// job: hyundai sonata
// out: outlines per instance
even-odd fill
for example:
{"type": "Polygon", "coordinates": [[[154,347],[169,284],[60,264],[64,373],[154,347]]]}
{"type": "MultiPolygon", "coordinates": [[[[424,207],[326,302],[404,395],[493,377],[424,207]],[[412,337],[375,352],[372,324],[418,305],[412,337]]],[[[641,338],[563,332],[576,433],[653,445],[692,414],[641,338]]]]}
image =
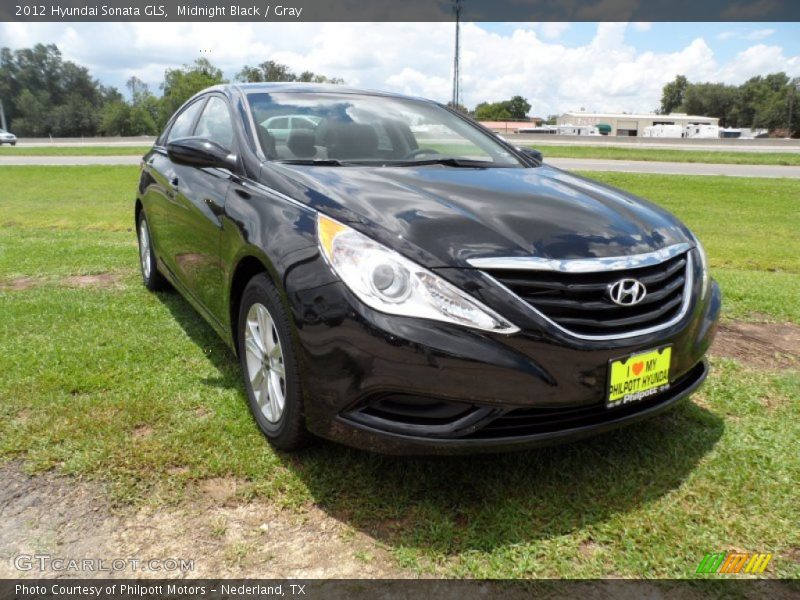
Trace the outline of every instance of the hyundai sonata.
{"type": "Polygon", "coordinates": [[[241,361],[245,392],[255,421],[274,447],[298,449],[314,435],[373,450],[394,453],[503,451],[582,437],[655,415],[692,393],[708,374],[704,355],[714,337],[721,301],[700,242],[678,219],[656,205],[625,192],[541,163],[538,152],[518,149],[466,117],[432,101],[341,87],[290,83],[218,86],[199,93],[178,110],[143,161],[135,207],[142,276],[147,289],[175,286],[230,346],[241,361]]]}

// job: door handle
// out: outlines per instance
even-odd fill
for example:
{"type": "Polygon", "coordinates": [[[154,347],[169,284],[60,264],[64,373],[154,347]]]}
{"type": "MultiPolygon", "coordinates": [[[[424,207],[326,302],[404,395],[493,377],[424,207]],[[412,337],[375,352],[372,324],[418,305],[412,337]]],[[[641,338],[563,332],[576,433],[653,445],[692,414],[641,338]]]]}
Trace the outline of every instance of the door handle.
{"type": "Polygon", "coordinates": [[[210,198],[205,198],[204,201],[210,210],[215,216],[220,217],[224,214],[224,207],[214,200],[210,198]]]}
{"type": "Polygon", "coordinates": [[[169,185],[165,191],[166,195],[170,200],[174,200],[176,198],[178,190],[179,181],[177,177],[174,177],[169,180],[169,185]]]}

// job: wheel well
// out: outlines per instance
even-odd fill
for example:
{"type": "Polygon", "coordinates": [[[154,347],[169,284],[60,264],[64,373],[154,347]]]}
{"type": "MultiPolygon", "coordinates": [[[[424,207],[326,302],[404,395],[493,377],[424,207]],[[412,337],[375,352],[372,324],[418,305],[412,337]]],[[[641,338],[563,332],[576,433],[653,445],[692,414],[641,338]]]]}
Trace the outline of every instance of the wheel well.
{"type": "Polygon", "coordinates": [[[138,223],[139,215],[141,212],[143,207],[141,201],[137,198],[135,205],[135,223],[138,227],[138,223]]]}
{"type": "Polygon", "coordinates": [[[240,303],[245,288],[250,280],[256,275],[263,273],[268,273],[266,266],[258,259],[251,256],[246,256],[237,265],[231,282],[230,293],[230,302],[229,306],[230,314],[230,322],[231,334],[235,350],[238,355],[238,342],[237,335],[240,303]]]}

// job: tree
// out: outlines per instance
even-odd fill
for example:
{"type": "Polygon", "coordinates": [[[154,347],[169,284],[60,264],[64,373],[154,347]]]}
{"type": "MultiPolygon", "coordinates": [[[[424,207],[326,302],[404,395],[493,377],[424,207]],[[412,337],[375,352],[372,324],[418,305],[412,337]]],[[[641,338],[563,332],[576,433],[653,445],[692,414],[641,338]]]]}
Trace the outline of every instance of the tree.
{"type": "Polygon", "coordinates": [[[237,73],[235,80],[243,82],[303,82],[324,83],[341,84],[345,81],[340,78],[330,78],[324,75],[320,75],[310,71],[304,71],[298,75],[293,72],[289,67],[271,60],[268,60],[254,67],[246,65],[237,73]]]}
{"type": "Polygon", "coordinates": [[[783,72],[752,77],[740,86],[727,85],[722,83],[690,83],[681,75],[663,88],[661,111],[663,113],[679,108],[685,112],[719,118],[721,125],[729,127],[760,128],[779,130],[789,127],[793,131],[800,130],[800,115],[796,115],[793,104],[795,87],[792,80],[783,72]]]}
{"type": "Polygon", "coordinates": [[[511,98],[507,103],[504,103],[512,118],[520,120],[526,119],[531,106],[526,99],[518,95],[511,98]]]}
{"type": "Polygon", "coordinates": [[[704,83],[700,84],[692,84],[687,87],[683,104],[685,111],[690,114],[716,117],[720,119],[720,124],[724,126],[735,126],[739,125],[736,117],[737,113],[736,108],[739,93],[737,87],[718,83],[704,83]]]}
{"type": "Polygon", "coordinates": [[[495,103],[490,103],[484,102],[477,105],[474,112],[474,115],[477,120],[494,121],[511,120],[511,114],[505,106],[501,102],[495,103]]]}
{"type": "Polygon", "coordinates": [[[491,103],[484,102],[477,105],[475,109],[475,118],[479,120],[522,120],[527,118],[527,113],[532,108],[525,98],[518,95],[506,101],[491,103]]]}
{"type": "Polygon", "coordinates": [[[95,135],[101,120],[100,115],[110,92],[92,78],[87,69],[69,61],[64,61],[60,52],[55,45],[38,44],[34,47],[12,51],[7,48],[0,49],[0,97],[7,100],[4,104],[9,127],[19,135],[45,136],[50,134],[63,136],[80,135],[95,135]]]}
{"type": "Polygon", "coordinates": [[[199,58],[191,65],[184,65],[180,68],[174,69],[167,69],[161,87],[163,91],[159,123],[159,128],[163,126],[166,122],[183,103],[198,92],[208,87],[225,82],[222,71],[213,65],[205,58],[199,58]]]}
{"type": "Polygon", "coordinates": [[[686,77],[682,75],[678,75],[675,80],[665,85],[663,89],[660,110],[660,114],[669,114],[683,105],[686,91],[688,85],[688,81],[686,77]]]}

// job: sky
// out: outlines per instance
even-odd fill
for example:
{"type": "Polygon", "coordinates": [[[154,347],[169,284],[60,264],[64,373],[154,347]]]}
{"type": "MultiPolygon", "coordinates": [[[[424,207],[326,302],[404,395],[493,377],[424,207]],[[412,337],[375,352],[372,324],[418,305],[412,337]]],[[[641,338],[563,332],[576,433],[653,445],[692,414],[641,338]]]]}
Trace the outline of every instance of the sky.
{"type": "MultiPolygon", "coordinates": [[[[519,94],[530,101],[532,116],[546,116],[571,110],[649,112],[659,107],[663,85],[681,73],[693,81],[711,81],[738,84],[753,76],[778,71],[800,78],[800,23],[466,23],[462,25],[462,102],[470,108],[483,101],[500,101],[519,94]]],[[[231,79],[243,64],[255,65],[269,59],[289,65],[295,71],[307,70],[344,79],[351,86],[393,91],[445,101],[451,98],[454,24],[448,23],[0,23],[0,45],[16,49],[40,43],[56,43],[66,58],[89,68],[94,77],[123,91],[128,78],[134,75],[146,82],[156,94],[165,70],[206,57],[231,79]]]]}

